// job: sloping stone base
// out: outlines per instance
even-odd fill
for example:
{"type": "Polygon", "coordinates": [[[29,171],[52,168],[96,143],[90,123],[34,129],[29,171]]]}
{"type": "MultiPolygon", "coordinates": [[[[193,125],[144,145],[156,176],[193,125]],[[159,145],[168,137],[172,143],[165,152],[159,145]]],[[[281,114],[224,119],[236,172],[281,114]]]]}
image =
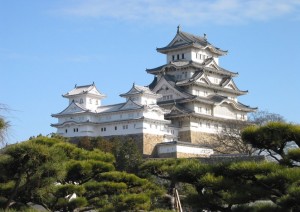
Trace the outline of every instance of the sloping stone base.
{"type": "Polygon", "coordinates": [[[198,144],[204,147],[208,147],[211,148],[216,146],[217,142],[216,135],[202,132],[198,132],[192,131],[188,130],[190,131],[183,131],[179,132],[179,135],[180,141],[189,142],[193,144],[198,144]]]}
{"type": "Polygon", "coordinates": [[[137,145],[138,148],[141,153],[144,157],[157,157],[156,149],[156,145],[163,142],[163,136],[159,135],[147,134],[131,134],[129,135],[116,136],[104,137],[107,138],[116,137],[120,139],[120,140],[125,139],[123,140],[133,139],[137,145]]]}

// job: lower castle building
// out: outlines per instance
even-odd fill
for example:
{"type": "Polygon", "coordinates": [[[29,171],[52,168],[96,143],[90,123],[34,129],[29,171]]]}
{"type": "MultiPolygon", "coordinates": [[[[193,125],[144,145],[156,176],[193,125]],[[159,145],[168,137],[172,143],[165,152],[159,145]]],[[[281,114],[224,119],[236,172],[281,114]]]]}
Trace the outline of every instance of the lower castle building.
{"type": "Polygon", "coordinates": [[[219,66],[219,57],[228,53],[207,42],[206,34],[202,37],[183,32],[178,28],[176,35],[166,47],[158,48],[157,51],[166,55],[167,59],[165,64],[156,68],[145,70],[150,74],[154,75],[153,81],[147,86],[139,86],[134,84],[128,92],[119,95],[125,99],[124,103],[102,106],[101,101],[105,96],[96,88],[95,84],[76,87],[62,96],[69,100],[69,105],[63,111],[52,116],[58,119],[58,123],[50,125],[57,128],[57,133],[66,137],[131,136],[135,139],[140,150],[146,156],[171,157],[204,157],[213,154],[212,145],[214,143],[215,135],[226,128],[229,121],[247,121],[247,113],[255,111],[257,108],[252,108],[237,101],[238,96],[246,94],[248,92],[239,90],[233,80],[238,74],[225,69],[219,66]]]}

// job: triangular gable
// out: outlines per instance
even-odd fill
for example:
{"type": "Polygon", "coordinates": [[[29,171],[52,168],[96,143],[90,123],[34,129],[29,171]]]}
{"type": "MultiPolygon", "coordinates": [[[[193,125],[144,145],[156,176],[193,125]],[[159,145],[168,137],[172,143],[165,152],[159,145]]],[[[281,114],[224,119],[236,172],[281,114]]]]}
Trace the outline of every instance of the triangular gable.
{"type": "Polygon", "coordinates": [[[176,113],[176,115],[181,114],[185,114],[184,111],[180,110],[178,107],[174,106],[171,108],[171,112],[169,114],[175,115],[176,113]]]}
{"type": "Polygon", "coordinates": [[[64,109],[61,113],[60,111],[59,115],[70,114],[80,113],[88,111],[88,110],[85,109],[73,101],[72,102],[66,109],[64,109]]]}
{"type": "Polygon", "coordinates": [[[177,115],[186,114],[192,111],[188,111],[184,109],[177,106],[178,105],[173,105],[171,109],[169,110],[172,112],[168,113],[172,115],[177,115]]]}
{"type": "Polygon", "coordinates": [[[211,61],[209,61],[206,65],[205,63],[205,67],[208,67],[213,68],[219,70],[220,70],[220,68],[217,64],[213,58],[211,61]]]}
{"type": "Polygon", "coordinates": [[[155,93],[163,95],[172,94],[176,94],[173,97],[173,99],[185,98],[189,97],[188,95],[181,92],[172,85],[163,77],[161,77],[161,78],[152,90],[155,93]],[[164,90],[163,94],[161,91],[163,91],[164,90]]]}
{"type": "Polygon", "coordinates": [[[155,112],[159,114],[165,114],[170,112],[171,111],[160,107],[158,105],[154,105],[152,106],[148,106],[147,109],[149,111],[155,112]]]}
{"type": "Polygon", "coordinates": [[[119,110],[124,110],[139,109],[143,107],[144,106],[139,105],[130,99],[128,99],[126,103],[122,106],[121,106],[119,110]]]}
{"type": "Polygon", "coordinates": [[[228,99],[226,99],[217,104],[215,105],[223,108],[230,108],[234,110],[241,110],[239,111],[243,110],[236,102],[228,99]]]}
{"type": "Polygon", "coordinates": [[[104,95],[100,93],[94,85],[91,89],[92,90],[90,90],[87,92],[93,94],[98,95],[104,95]]]}
{"type": "Polygon", "coordinates": [[[137,94],[142,92],[138,90],[137,90],[135,86],[134,86],[126,93],[120,95],[123,96],[132,95],[137,94]]]}
{"type": "Polygon", "coordinates": [[[169,47],[185,44],[191,42],[189,41],[185,38],[179,34],[177,33],[175,37],[173,39],[167,46],[169,47]]]}
{"type": "Polygon", "coordinates": [[[225,88],[226,88],[238,91],[239,90],[233,80],[234,79],[229,79],[231,80],[227,80],[229,81],[222,86],[225,88]]]}
{"type": "Polygon", "coordinates": [[[204,83],[208,85],[212,84],[211,83],[207,76],[205,76],[207,75],[203,73],[197,80],[197,82],[204,83]]]}

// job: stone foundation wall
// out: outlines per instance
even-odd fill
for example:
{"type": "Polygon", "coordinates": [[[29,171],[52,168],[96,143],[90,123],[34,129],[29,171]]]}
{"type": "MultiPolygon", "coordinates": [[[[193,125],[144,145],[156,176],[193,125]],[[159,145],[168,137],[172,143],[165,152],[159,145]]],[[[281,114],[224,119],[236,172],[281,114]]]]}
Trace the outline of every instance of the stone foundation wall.
{"type": "MultiPolygon", "coordinates": [[[[157,157],[156,145],[159,143],[162,143],[164,139],[162,135],[145,134],[139,133],[141,134],[134,134],[115,136],[106,136],[103,138],[108,139],[115,138],[121,141],[125,141],[130,139],[134,140],[141,154],[145,157],[157,157]]],[[[71,143],[78,144],[80,137],[74,137],[72,138],[71,139],[71,143]]]]}
{"type": "Polygon", "coordinates": [[[164,138],[163,137],[162,135],[144,134],[143,137],[143,155],[146,157],[157,157],[157,153],[156,146],[158,143],[162,143],[164,138]]]}
{"type": "Polygon", "coordinates": [[[109,136],[112,137],[116,137],[120,139],[120,140],[124,139],[125,140],[129,139],[133,139],[137,145],[137,146],[139,150],[143,155],[145,157],[153,157],[157,156],[156,145],[157,144],[163,142],[163,136],[159,135],[148,134],[144,134],[140,133],[142,134],[134,134],[118,136],[109,136]]]}
{"type": "Polygon", "coordinates": [[[217,146],[215,145],[218,145],[216,136],[217,135],[208,133],[200,132],[196,132],[188,130],[188,131],[179,132],[179,136],[180,136],[179,140],[181,141],[188,142],[195,144],[198,144],[204,147],[213,148],[217,146]]]}
{"type": "Polygon", "coordinates": [[[177,140],[182,141],[192,143],[191,135],[191,131],[179,131],[178,135],[179,139],[177,140]]]}

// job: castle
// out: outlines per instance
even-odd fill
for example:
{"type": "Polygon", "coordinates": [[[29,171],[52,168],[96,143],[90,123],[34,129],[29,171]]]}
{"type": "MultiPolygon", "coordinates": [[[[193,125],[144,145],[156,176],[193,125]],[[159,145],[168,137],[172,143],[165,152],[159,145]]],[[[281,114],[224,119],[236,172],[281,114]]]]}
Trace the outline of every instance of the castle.
{"type": "Polygon", "coordinates": [[[156,50],[166,56],[166,64],[152,69],[147,69],[146,72],[154,75],[153,81],[147,86],[141,86],[133,84],[129,91],[120,95],[126,100],[122,103],[111,105],[101,105],[101,100],[106,97],[96,88],[95,84],[76,87],[62,96],[69,100],[69,105],[63,111],[52,116],[59,119],[57,123],[50,125],[57,128],[57,133],[66,137],[76,137],[87,136],[94,137],[101,136],[105,137],[114,136],[130,136],[135,139],[140,150],[145,156],[172,157],[201,157],[213,154],[210,144],[214,142],[215,135],[226,128],[229,120],[242,121],[247,121],[247,113],[257,110],[238,102],[237,97],[248,92],[239,89],[232,78],[239,75],[219,66],[219,57],[226,55],[227,51],[222,50],[209,43],[205,35],[201,37],[184,32],[178,27],[176,35],[168,45],[156,50]]]}

